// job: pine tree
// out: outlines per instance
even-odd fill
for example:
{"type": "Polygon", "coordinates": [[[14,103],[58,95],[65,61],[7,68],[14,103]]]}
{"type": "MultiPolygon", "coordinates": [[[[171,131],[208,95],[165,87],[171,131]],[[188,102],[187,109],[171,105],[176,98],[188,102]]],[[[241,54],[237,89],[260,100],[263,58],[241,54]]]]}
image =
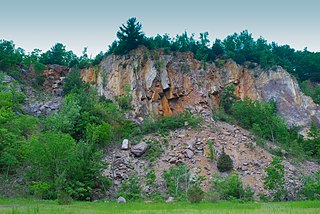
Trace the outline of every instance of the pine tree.
{"type": "Polygon", "coordinates": [[[117,32],[117,36],[119,40],[118,45],[114,50],[115,55],[116,54],[125,54],[129,52],[131,50],[136,48],[144,43],[145,37],[144,33],[142,31],[142,25],[137,21],[135,17],[133,17],[129,19],[128,20],[125,26],[124,24],[119,28],[121,29],[117,32]]]}
{"type": "Polygon", "coordinates": [[[219,157],[218,159],[217,166],[218,170],[221,172],[226,172],[231,170],[232,168],[233,170],[233,162],[229,155],[226,154],[224,150],[224,149],[223,147],[222,153],[219,157]]]}

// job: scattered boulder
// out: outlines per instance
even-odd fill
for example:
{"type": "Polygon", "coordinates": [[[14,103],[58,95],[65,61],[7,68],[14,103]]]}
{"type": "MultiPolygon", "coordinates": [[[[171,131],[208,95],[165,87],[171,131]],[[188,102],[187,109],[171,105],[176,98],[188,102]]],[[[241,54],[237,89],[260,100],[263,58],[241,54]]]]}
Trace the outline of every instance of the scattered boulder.
{"type": "Polygon", "coordinates": [[[120,196],[117,200],[118,203],[126,203],[126,199],[125,198],[120,196]]]}
{"type": "Polygon", "coordinates": [[[135,155],[137,157],[139,157],[143,155],[146,151],[148,147],[148,145],[144,142],[143,141],[139,143],[140,144],[134,145],[131,149],[131,153],[135,155]]]}
{"type": "Polygon", "coordinates": [[[189,158],[190,160],[194,155],[194,154],[190,149],[186,149],[185,151],[184,149],[185,156],[189,158]]]}
{"type": "Polygon", "coordinates": [[[175,202],[173,197],[169,196],[171,197],[167,197],[169,198],[164,202],[168,203],[172,203],[175,202]]]}
{"type": "Polygon", "coordinates": [[[122,143],[121,149],[124,150],[128,150],[129,148],[129,140],[128,139],[124,139],[122,143]]]}

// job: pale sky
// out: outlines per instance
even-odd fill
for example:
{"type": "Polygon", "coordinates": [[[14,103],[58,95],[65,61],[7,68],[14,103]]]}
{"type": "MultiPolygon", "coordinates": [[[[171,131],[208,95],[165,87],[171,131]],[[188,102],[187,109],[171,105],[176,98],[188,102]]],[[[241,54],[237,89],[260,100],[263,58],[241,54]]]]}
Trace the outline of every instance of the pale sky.
{"type": "Polygon", "coordinates": [[[168,33],[172,37],[185,31],[189,33],[195,33],[197,37],[202,32],[209,32],[209,36],[212,42],[215,38],[223,39],[228,35],[247,29],[256,39],[261,35],[270,42],[274,41],[280,44],[288,44],[293,48],[301,50],[305,47],[312,51],[320,51],[320,0],[230,0],[226,1],[204,0],[191,1],[187,0],[116,0],[110,1],[104,0],[0,0],[0,39],[13,40],[15,44],[29,52],[36,48],[46,51],[59,41],[80,56],[84,47],[88,47],[88,52],[94,56],[101,51],[105,52],[107,48],[115,39],[119,26],[131,17],[135,17],[143,24],[143,30],[147,36],[168,33]]]}

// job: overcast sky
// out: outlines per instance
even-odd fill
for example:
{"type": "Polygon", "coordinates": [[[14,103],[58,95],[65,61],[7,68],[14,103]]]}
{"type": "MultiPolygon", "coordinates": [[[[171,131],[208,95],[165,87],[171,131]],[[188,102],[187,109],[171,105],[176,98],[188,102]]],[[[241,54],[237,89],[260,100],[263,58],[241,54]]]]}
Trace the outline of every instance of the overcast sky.
{"type": "Polygon", "coordinates": [[[147,36],[169,33],[171,37],[186,31],[195,33],[197,37],[200,32],[209,32],[210,39],[224,38],[228,35],[247,29],[256,39],[261,35],[270,42],[275,41],[279,44],[288,44],[296,49],[302,49],[307,46],[310,51],[320,51],[320,0],[218,0],[155,0],[70,0],[0,0],[0,39],[13,40],[18,47],[22,47],[28,52],[38,48],[45,51],[52,47],[57,42],[61,42],[80,56],[84,47],[88,47],[88,52],[95,55],[101,51],[106,51],[109,44],[116,39],[116,33],[120,25],[129,18],[134,16],[143,24],[143,30],[147,36]]]}

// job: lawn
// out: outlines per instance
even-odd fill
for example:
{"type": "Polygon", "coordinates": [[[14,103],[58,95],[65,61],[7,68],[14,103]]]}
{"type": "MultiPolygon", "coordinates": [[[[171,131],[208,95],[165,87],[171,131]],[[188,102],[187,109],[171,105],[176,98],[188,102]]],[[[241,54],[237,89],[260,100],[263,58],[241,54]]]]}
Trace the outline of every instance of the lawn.
{"type": "Polygon", "coordinates": [[[203,214],[211,213],[232,214],[252,213],[259,214],[281,213],[300,214],[308,213],[316,214],[320,213],[320,201],[283,202],[274,203],[248,203],[224,202],[218,202],[214,203],[204,202],[197,204],[193,204],[186,202],[170,203],[172,204],[160,203],[146,204],[142,202],[129,203],[125,204],[118,204],[114,202],[74,202],[70,205],[58,205],[56,201],[45,201],[21,199],[2,199],[0,201],[0,213],[8,213],[12,214],[21,213],[36,214],[34,213],[57,214],[66,213],[71,214],[94,213],[104,213],[121,214],[127,213],[146,214],[161,213],[190,214],[196,213],[203,214]]]}

